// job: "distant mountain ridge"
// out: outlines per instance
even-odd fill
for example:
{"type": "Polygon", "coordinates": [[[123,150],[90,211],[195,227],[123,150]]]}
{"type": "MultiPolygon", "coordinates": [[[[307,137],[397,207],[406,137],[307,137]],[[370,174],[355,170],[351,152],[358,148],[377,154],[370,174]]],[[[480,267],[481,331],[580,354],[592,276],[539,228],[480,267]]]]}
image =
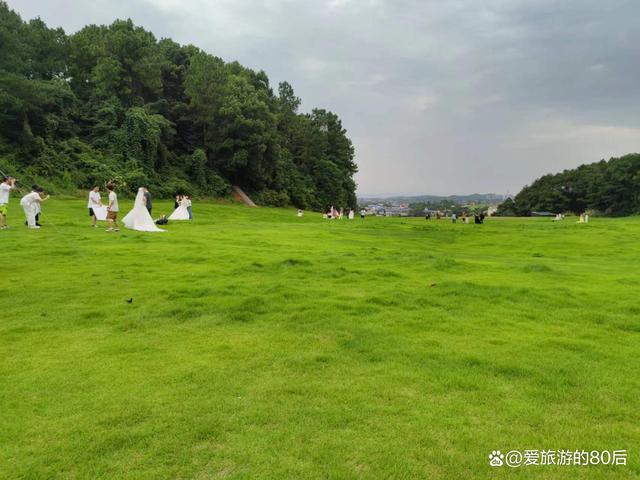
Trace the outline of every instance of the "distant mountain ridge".
{"type": "Polygon", "coordinates": [[[428,195],[386,196],[382,195],[378,196],[358,196],[358,203],[365,203],[383,202],[387,203],[436,203],[444,201],[449,201],[459,204],[472,203],[497,203],[501,202],[505,199],[505,195],[492,193],[483,194],[477,193],[465,195],[452,195],[446,196],[428,195]]]}

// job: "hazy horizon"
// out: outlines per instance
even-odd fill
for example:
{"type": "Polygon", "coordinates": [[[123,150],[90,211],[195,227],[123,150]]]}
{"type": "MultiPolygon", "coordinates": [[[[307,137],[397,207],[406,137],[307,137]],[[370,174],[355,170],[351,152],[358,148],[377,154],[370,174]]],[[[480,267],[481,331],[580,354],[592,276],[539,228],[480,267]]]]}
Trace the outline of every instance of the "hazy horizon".
{"type": "Polygon", "coordinates": [[[508,192],[504,193],[498,192],[481,192],[463,193],[441,194],[436,194],[421,192],[423,193],[361,193],[357,192],[357,198],[380,198],[407,197],[435,196],[440,197],[463,197],[475,195],[490,195],[503,196],[518,193],[516,192],[508,192]]]}

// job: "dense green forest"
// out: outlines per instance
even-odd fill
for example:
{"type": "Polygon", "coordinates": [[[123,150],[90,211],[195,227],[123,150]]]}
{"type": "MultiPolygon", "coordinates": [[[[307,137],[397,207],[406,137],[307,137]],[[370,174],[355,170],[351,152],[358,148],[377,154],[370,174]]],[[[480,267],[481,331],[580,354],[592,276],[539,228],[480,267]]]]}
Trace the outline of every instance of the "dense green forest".
{"type": "Polygon", "coordinates": [[[585,165],[556,174],[545,175],[523,189],[512,199],[508,199],[499,206],[498,215],[511,216],[530,215],[532,211],[546,211],[554,213],[571,212],[577,214],[587,211],[608,216],[622,216],[640,213],[640,154],[630,154],[620,157],[585,165]]]}
{"type": "Polygon", "coordinates": [[[26,21],[0,1],[0,170],[18,175],[23,184],[36,181],[53,191],[72,191],[115,180],[123,190],[134,190],[144,184],[161,197],[180,192],[206,196],[228,195],[232,184],[246,189],[258,203],[320,209],[330,205],[356,207],[354,174],[357,170],[353,146],[336,114],[322,109],[299,113],[300,102],[289,83],[281,82],[275,94],[265,73],[251,70],[235,62],[228,63],[191,45],[183,46],[169,39],[156,40],[153,34],[127,20],[117,20],[109,26],[90,25],[70,36],[59,28],[49,28],[41,19],[26,21]]]}

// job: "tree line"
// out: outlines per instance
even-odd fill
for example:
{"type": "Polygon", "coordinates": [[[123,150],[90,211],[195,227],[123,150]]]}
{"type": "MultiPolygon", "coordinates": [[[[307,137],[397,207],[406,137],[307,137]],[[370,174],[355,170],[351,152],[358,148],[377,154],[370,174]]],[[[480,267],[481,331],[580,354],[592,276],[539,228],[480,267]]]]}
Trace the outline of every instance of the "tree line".
{"type": "Polygon", "coordinates": [[[258,203],[274,205],[292,204],[300,208],[322,209],[329,205],[356,207],[354,149],[338,115],[320,108],[304,114],[299,111],[301,102],[288,82],[281,82],[275,94],[264,71],[254,71],[236,62],[226,62],[192,45],[181,45],[169,39],[157,40],[153,34],[127,20],[117,20],[108,26],[90,25],[70,36],[60,28],[50,28],[40,19],[25,21],[0,0],[0,169],[20,174],[22,181],[38,181],[52,191],[70,191],[115,181],[126,191],[145,185],[162,197],[180,192],[206,196],[228,196],[232,183],[248,191],[258,203]]]}
{"type": "Polygon", "coordinates": [[[640,213],[640,154],[630,154],[617,158],[612,158],[608,161],[603,160],[558,173],[546,175],[538,179],[530,185],[523,188],[513,199],[508,199],[499,206],[497,214],[505,216],[527,216],[536,211],[545,211],[555,213],[569,212],[579,214],[588,211],[598,214],[610,216],[623,216],[640,213]]]}

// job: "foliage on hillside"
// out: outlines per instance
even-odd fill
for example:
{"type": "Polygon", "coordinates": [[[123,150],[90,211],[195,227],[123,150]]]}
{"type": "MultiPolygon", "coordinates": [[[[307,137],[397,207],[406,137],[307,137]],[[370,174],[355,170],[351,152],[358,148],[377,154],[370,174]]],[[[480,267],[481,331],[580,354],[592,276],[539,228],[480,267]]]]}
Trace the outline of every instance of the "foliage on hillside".
{"type": "Polygon", "coordinates": [[[127,20],[117,20],[109,26],[90,25],[70,36],[61,29],[48,28],[39,18],[25,22],[0,1],[0,168],[21,174],[23,180],[37,180],[56,190],[73,190],[116,179],[126,189],[145,184],[161,195],[170,195],[178,191],[211,196],[227,195],[231,184],[238,184],[264,203],[280,205],[291,203],[302,208],[323,208],[329,205],[356,206],[354,149],[337,115],[322,108],[299,114],[300,100],[287,82],[280,83],[276,95],[263,71],[255,72],[235,62],[228,63],[191,45],[182,46],[169,39],[156,40],[153,34],[127,20]]]}
{"type": "Polygon", "coordinates": [[[555,213],[572,212],[577,214],[590,210],[600,214],[611,216],[621,216],[640,213],[640,154],[631,154],[620,157],[585,165],[556,174],[545,175],[526,187],[513,198],[501,203],[497,214],[505,216],[530,215],[532,211],[547,211],[555,213]]]}

